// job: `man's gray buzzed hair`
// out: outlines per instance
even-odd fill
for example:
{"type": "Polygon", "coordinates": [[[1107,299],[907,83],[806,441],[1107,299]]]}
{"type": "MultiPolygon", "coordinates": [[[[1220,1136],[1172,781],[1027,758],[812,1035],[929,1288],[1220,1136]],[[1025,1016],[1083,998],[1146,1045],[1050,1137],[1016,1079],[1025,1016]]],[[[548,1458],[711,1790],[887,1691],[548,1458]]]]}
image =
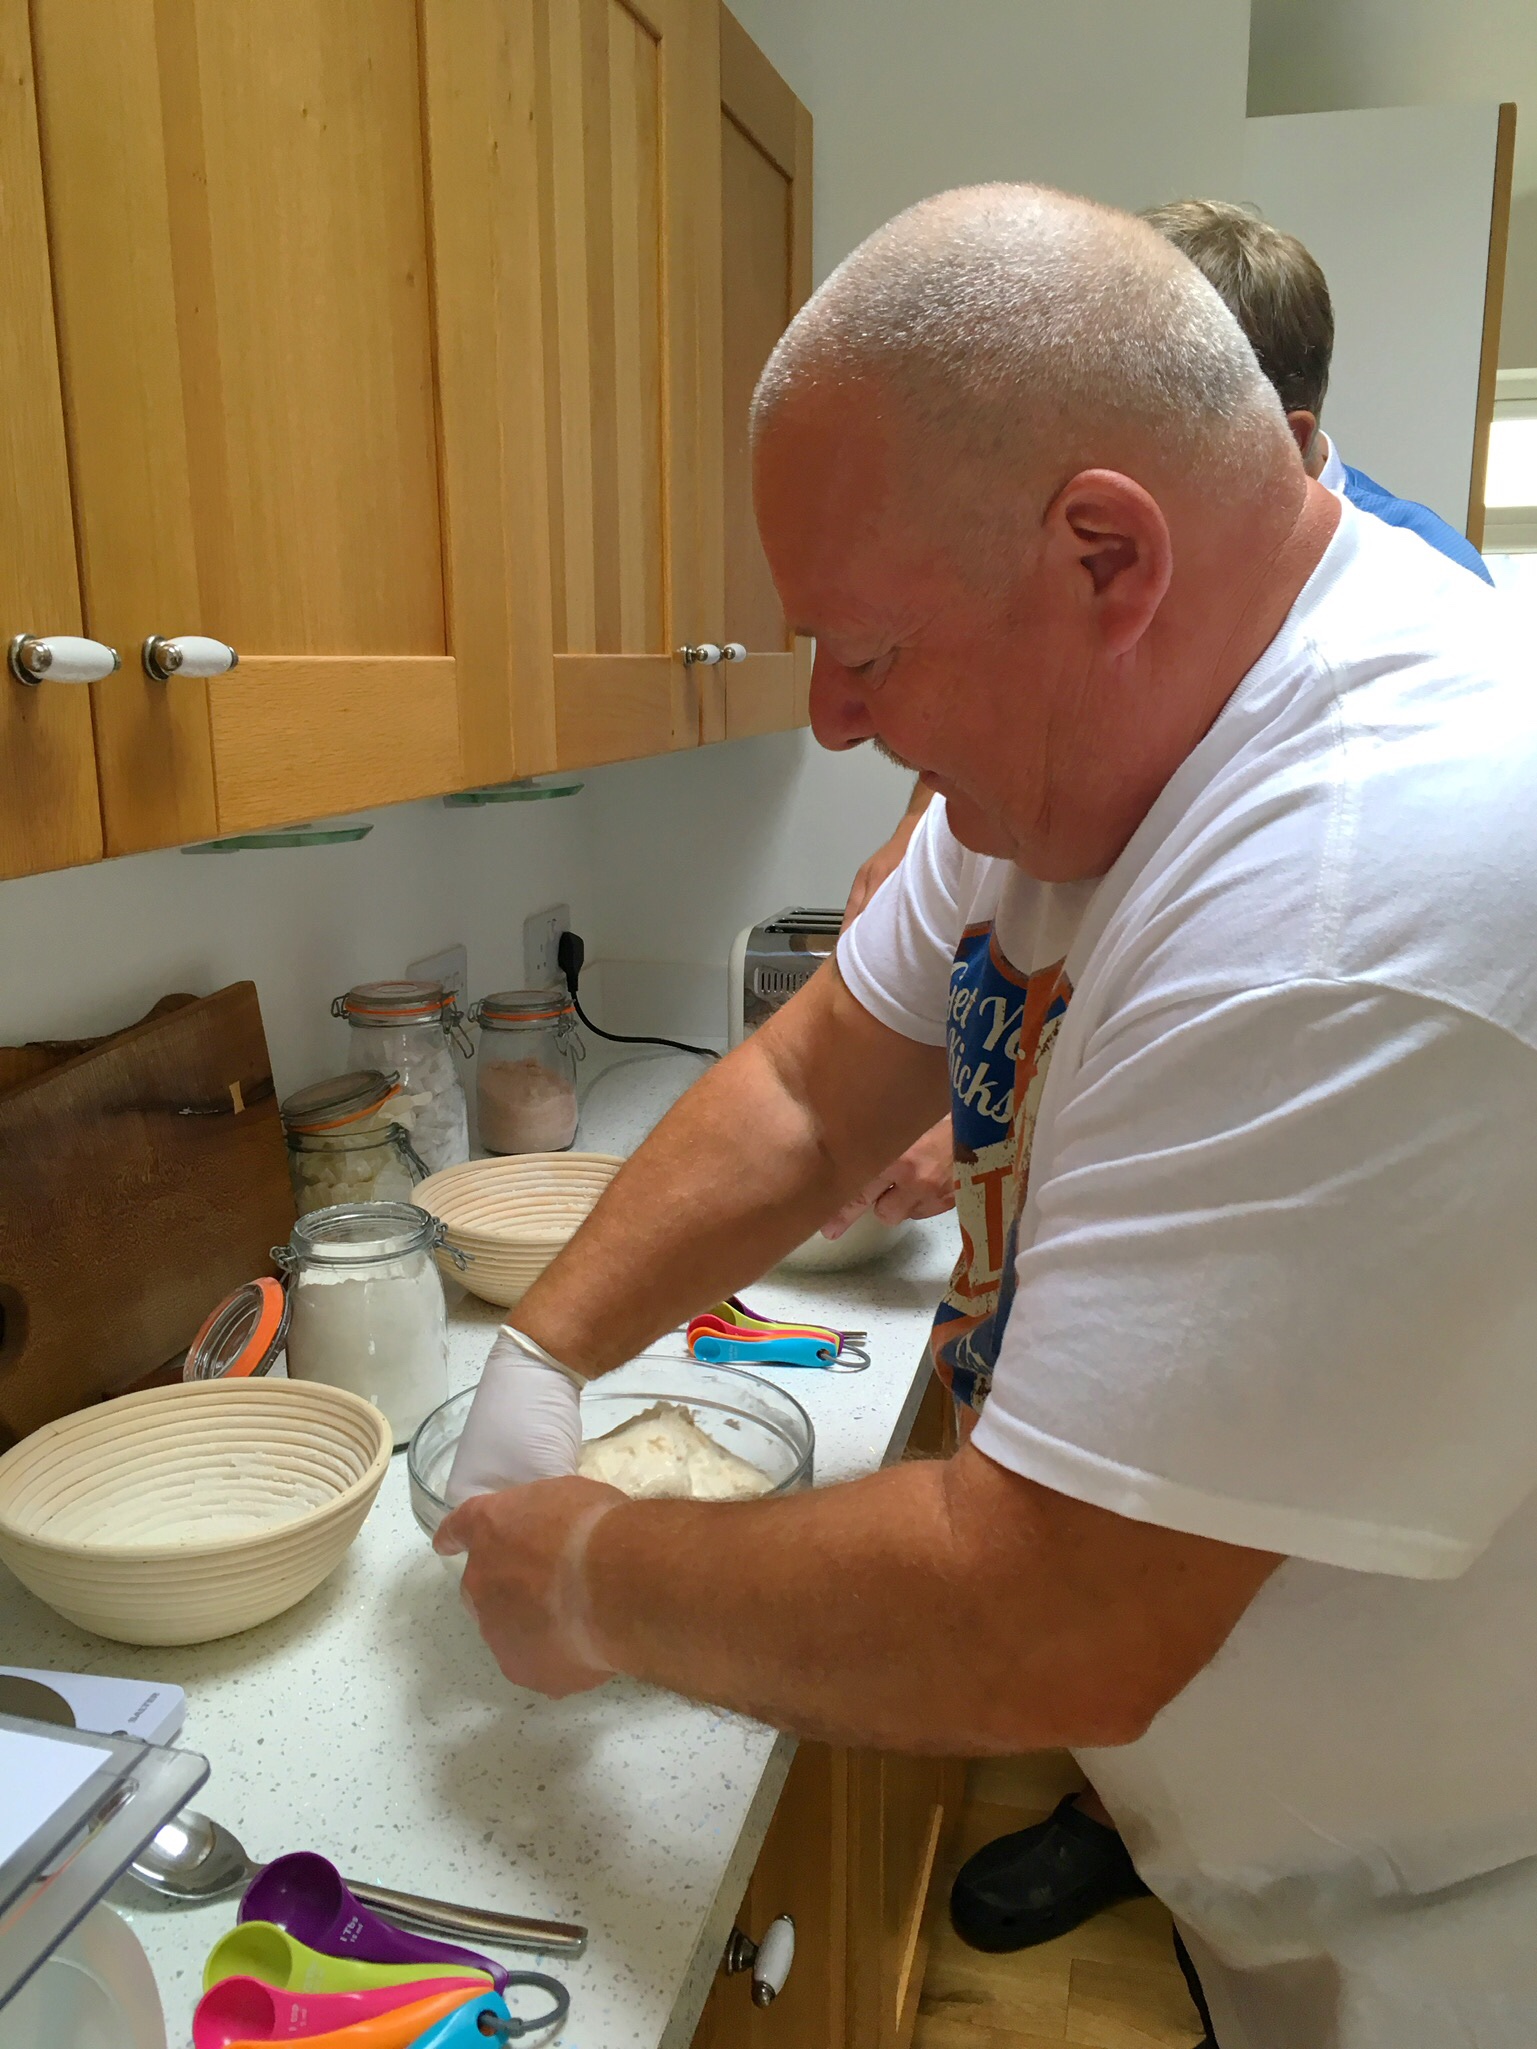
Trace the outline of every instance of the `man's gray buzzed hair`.
{"type": "Polygon", "coordinates": [[[1267,475],[1290,446],[1281,409],[1239,325],[1216,291],[1188,260],[1136,217],[1043,187],[1001,184],[956,190],[919,203],[874,233],[837,268],[800,311],[769,357],[752,402],[755,436],[796,389],[868,383],[904,410],[917,432],[903,438],[903,457],[925,494],[938,490],[955,509],[968,498],[985,526],[994,522],[977,498],[1048,496],[1075,471],[1103,462],[1120,468],[1128,430],[1140,445],[1194,468],[1217,493],[1248,475],[1267,475]]]}

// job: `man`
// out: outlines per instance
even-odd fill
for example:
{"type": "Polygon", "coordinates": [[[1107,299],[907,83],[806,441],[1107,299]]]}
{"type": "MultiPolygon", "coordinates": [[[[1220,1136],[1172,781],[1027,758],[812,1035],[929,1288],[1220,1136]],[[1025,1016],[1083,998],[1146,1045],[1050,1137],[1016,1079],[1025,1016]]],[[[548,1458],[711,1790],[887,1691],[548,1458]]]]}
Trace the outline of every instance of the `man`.
{"type": "Polygon", "coordinates": [[[1275,396],[1226,307],[1181,255],[1132,218],[1032,187],[992,187],[926,202],[870,238],[811,299],[770,359],[754,407],[759,528],[788,617],[817,640],[812,723],[834,748],[878,738],[938,794],[906,861],[810,985],[682,1099],[522,1304],[493,1349],[456,1464],[440,1548],[467,1550],[464,1593],[507,1676],[559,1696],[623,1671],[833,1741],[978,1754],[1074,1746],[1195,1954],[1225,2049],[1514,2049],[1537,2036],[1534,1552],[1537,1146],[1537,979],[1528,932],[1537,871],[1537,704],[1494,595],[1307,479],[1275,396]],[[768,1503],[635,1502],[575,1476],[578,1386],[762,1271],[937,1118],[952,1070],[964,1094],[1006,991],[1025,998],[1008,1039],[1015,1169],[997,1166],[1006,1245],[963,1347],[981,1419],[956,1457],[768,1503]]]}
{"type": "MultiPolygon", "coordinates": [[[[1491,574],[1474,544],[1427,506],[1395,496],[1363,472],[1344,463],[1319,424],[1331,366],[1335,334],[1332,299],[1321,267],[1299,239],[1268,224],[1252,208],[1228,202],[1192,198],[1149,209],[1142,216],[1201,269],[1237,318],[1282,403],[1309,475],[1359,508],[1416,534],[1444,555],[1492,585],[1491,574]]],[[[860,868],[849,893],[847,917],[850,922],[900,860],[930,794],[918,785],[893,835],[860,868]]],[[[931,1214],[933,1146],[898,1165],[884,1209],[893,1222],[903,1214],[931,1214]]],[[[861,1205],[855,1203],[842,1221],[844,1227],[861,1205]]]]}
{"type": "MultiPolygon", "coordinates": [[[[1362,472],[1346,465],[1319,426],[1334,348],[1334,316],[1328,285],[1319,264],[1299,240],[1264,221],[1250,207],[1194,198],[1151,209],[1142,216],[1200,269],[1238,319],[1282,405],[1308,474],[1358,508],[1416,534],[1443,555],[1491,583],[1488,570],[1472,544],[1427,506],[1394,497],[1362,472]]],[[[958,1932],[975,1946],[994,1951],[1019,1949],[1056,1938],[1110,1904],[1145,1890],[1101,1803],[1092,1789],[1061,1802],[1048,1822],[1002,1838],[978,1851],[957,1876],[951,1912],[958,1932]]],[[[888,1213],[927,1213],[946,1172],[940,1147],[949,1136],[942,1125],[895,1165],[879,1198],[888,1213]]],[[[850,896],[851,909],[857,909],[897,863],[929,797],[920,784],[893,838],[862,867],[850,896]]],[[[857,1204],[837,1220],[846,1226],[857,1204]]]]}

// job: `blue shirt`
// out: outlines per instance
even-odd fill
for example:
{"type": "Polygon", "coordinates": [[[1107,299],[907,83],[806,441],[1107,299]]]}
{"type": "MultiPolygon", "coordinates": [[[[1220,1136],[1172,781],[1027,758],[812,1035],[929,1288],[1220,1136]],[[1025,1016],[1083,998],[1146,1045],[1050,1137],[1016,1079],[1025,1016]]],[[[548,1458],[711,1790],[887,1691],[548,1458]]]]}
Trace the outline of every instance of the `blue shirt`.
{"type": "Polygon", "coordinates": [[[1329,457],[1318,480],[1357,507],[1391,525],[1413,532],[1445,556],[1492,585],[1493,579],[1479,552],[1470,541],[1426,505],[1394,496],[1362,471],[1344,463],[1331,440],[1329,457]]]}

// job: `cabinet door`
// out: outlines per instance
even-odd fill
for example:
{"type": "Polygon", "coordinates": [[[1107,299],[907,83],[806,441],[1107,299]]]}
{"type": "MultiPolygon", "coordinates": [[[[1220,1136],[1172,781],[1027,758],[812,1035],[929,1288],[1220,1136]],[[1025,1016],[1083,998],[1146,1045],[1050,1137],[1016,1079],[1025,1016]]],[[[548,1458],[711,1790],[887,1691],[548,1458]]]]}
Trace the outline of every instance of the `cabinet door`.
{"type": "Polygon", "coordinates": [[[555,760],[550,557],[546,491],[535,69],[536,20],[545,0],[422,0],[445,545],[449,566],[448,629],[457,667],[460,734],[465,781],[483,784],[548,766],[555,760]]]}
{"type": "Polygon", "coordinates": [[[656,753],[695,744],[699,735],[699,684],[677,653],[683,644],[720,638],[722,570],[719,524],[719,199],[712,124],[699,111],[717,103],[716,0],[535,0],[535,74],[544,314],[543,352],[554,657],[553,756],[529,766],[576,765],[656,753]]]}
{"type": "Polygon", "coordinates": [[[964,1765],[946,1760],[854,1752],[849,1760],[848,2039],[866,2049],[907,2049],[913,2033],[926,1965],[932,1916],[945,1908],[932,1885],[964,1798],[964,1765]]]}
{"type": "MultiPolygon", "coordinates": [[[[79,634],[83,630],[55,334],[27,0],[0,0],[0,386],[0,642],[18,634],[79,634]]],[[[0,668],[0,878],[98,859],[102,846],[93,751],[90,697],[86,686],[51,682],[24,686],[0,668]]]]}
{"type": "Polygon", "coordinates": [[[710,636],[745,645],[747,660],[711,671],[705,710],[706,738],[737,738],[805,723],[812,643],[789,635],[758,536],[752,501],[747,413],[756,381],[773,346],[812,288],[812,119],[731,13],[720,9],[720,167],[722,231],[724,625],[710,636]]]}
{"type": "Polygon", "coordinates": [[[738,1916],[736,1925],[756,1941],[779,1915],[789,1914],[796,1924],[795,1958],[783,1992],[765,2009],[752,2004],[749,1975],[716,1976],[692,2049],[843,2049],[845,1996],[844,1969],[848,1753],[810,1742],[799,1746],[738,1916]]]}
{"type": "Polygon", "coordinates": [[[34,0],[46,177],[87,615],[93,632],[123,649],[123,672],[95,688],[98,759],[109,853],[428,794],[462,779],[441,523],[421,34],[414,0],[34,0]],[[147,634],[209,633],[240,651],[240,668],[214,681],[152,681],[137,658],[147,634]]]}

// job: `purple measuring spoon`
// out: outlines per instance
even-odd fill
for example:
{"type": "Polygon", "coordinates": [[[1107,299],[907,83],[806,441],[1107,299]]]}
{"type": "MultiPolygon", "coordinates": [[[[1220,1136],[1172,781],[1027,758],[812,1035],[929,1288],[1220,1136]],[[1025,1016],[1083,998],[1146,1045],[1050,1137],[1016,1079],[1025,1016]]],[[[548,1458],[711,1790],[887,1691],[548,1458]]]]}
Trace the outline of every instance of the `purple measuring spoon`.
{"type": "Polygon", "coordinates": [[[239,1921],[270,1921],[321,1954],[379,1964],[440,1964],[487,1972],[498,1989],[507,1982],[508,1970],[482,1954],[397,1928],[367,1909],[352,1894],[334,1865],[317,1853],[299,1852],[278,1857],[249,1884],[239,1908],[239,1921]]]}

